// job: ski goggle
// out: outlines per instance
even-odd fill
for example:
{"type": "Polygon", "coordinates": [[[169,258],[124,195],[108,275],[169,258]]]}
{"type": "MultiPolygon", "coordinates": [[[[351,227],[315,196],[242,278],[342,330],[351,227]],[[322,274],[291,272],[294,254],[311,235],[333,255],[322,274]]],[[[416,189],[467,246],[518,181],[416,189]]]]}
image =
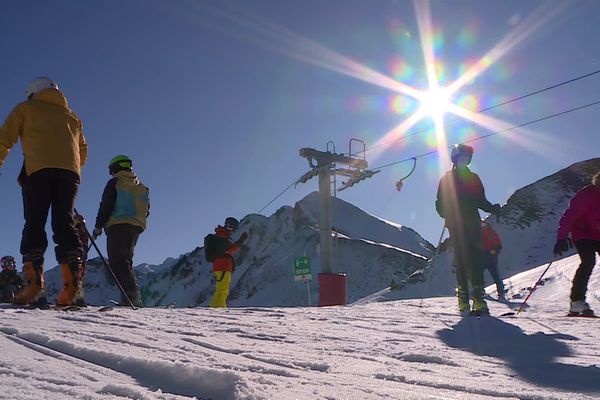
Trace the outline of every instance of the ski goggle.
{"type": "Polygon", "coordinates": [[[2,262],[2,270],[12,270],[16,269],[16,263],[13,259],[12,261],[6,261],[2,262]]]}

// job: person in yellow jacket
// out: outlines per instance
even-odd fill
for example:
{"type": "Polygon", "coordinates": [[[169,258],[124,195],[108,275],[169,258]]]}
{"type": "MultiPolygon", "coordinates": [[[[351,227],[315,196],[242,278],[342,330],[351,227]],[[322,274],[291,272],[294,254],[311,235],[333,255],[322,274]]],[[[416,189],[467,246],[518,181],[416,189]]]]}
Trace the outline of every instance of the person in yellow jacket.
{"type": "Polygon", "coordinates": [[[123,290],[121,304],[125,306],[132,304],[137,307],[142,307],[141,297],[133,266],[134,250],[139,236],[146,228],[146,224],[149,213],[149,189],[141,183],[139,179],[132,169],[133,163],[131,159],[123,154],[112,158],[109,164],[109,172],[112,177],[105,186],[96,220],[93,236],[94,241],[105,229],[107,236],[107,243],[108,263],[123,290]]]}
{"type": "Polygon", "coordinates": [[[30,82],[26,89],[27,100],[17,105],[0,128],[0,167],[13,147],[20,138],[25,161],[19,179],[22,188],[25,222],[20,249],[23,259],[23,270],[26,286],[16,296],[16,302],[42,306],[46,304],[43,267],[45,252],[48,244],[45,227],[49,211],[52,210],[52,225],[56,259],[60,265],[64,286],[57,298],[57,305],[71,305],[77,292],[82,286],[80,271],[82,249],[73,221],[74,202],[79,186],[81,169],[87,157],[87,146],[82,130],[82,124],[79,118],[69,107],[66,99],[56,83],[47,77],[40,77],[30,82]]]}

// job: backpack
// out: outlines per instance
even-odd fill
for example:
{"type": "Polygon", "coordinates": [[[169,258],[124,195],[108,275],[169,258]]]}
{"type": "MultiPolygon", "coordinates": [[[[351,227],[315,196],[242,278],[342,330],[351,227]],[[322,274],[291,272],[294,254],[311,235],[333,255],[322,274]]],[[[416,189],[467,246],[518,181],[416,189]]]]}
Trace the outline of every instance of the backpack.
{"type": "Polygon", "coordinates": [[[231,245],[230,241],[226,238],[221,237],[214,234],[208,234],[204,239],[205,257],[208,262],[213,262],[217,258],[224,256],[226,251],[231,245]]]}

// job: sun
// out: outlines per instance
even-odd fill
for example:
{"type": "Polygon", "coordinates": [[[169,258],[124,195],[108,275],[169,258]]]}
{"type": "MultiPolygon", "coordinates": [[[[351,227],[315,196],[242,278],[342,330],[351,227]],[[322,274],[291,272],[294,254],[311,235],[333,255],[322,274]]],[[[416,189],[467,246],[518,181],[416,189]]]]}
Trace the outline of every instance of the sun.
{"type": "Polygon", "coordinates": [[[446,89],[442,88],[434,88],[425,93],[421,99],[421,108],[424,114],[429,116],[434,119],[440,118],[448,111],[451,106],[450,95],[446,89]]]}

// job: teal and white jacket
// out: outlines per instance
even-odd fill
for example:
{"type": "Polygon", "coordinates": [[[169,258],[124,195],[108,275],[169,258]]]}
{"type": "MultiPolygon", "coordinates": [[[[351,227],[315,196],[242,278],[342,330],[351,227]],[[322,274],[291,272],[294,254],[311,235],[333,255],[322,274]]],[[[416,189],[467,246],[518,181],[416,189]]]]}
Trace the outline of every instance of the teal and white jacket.
{"type": "Polygon", "coordinates": [[[107,228],[113,225],[120,224],[128,224],[137,226],[145,230],[150,207],[149,200],[149,189],[141,183],[137,176],[131,171],[118,171],[111,180],[109,180],[104,190],[96,220],[95,228],[107,228]]]}

